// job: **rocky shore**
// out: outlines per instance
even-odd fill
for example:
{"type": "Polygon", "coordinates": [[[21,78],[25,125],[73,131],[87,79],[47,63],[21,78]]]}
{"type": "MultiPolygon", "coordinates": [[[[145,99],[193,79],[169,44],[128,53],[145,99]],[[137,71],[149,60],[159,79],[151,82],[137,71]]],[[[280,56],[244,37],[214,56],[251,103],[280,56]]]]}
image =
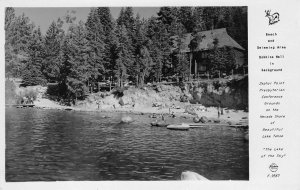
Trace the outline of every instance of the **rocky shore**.
{"type": "Polygon", "coordinates": [[[116,100],[109,97],[112,101],[108,102],[102,102],[101,104],[93,103],[87,104],[84,102],[79,103],[79,105],[73,106],[63,106],[58,104],[58,103],[45,98],[38,98],[34,103],[37,108],[46,109],[58,109],[62,110],[83,111],[109,112],[120,112],[129,114],[148,115],[156,115],[153,117],[161,118],[162,115],[167,116],[171,118],[185,118],[192,122],[194,118],[198,118],[205,117],[208,121],[220,123],[238,123],[242,120],[248,118],[248,112],[241,110],[222,108],[210,106],[211,107],[206,107],[200,104],[195,104],[178,102],[174,102],[163,105],[158,105],[158,103],[154,103],[154,105],[140,104],[136,104],[133,106],[130,104],[121,106],[123,105],[118,104],[116,100]]]}
{"type": "MultiPolygon", "coordinates": [[[[47,93],[47,87],[37,86],[31,87],[26,88],[38,93],[34,102],[36,108],[45,109],[54,109],[80,111],[115,112],[122,112],[132,114],[140,114],[157,115],[158,118],[164,115],[173,118],[188,118],[192,122],[198,122],[203,116],[206,120],[201,122],[229,123],[235,124],[248,119],[247,107],[248,103],[247,78],[243,78],[239,80],[231,82],[225,81],[217,83],[213,81],[203,83],[186,83],[183,85],[159,85],[145,86],[142,88],[129,87],[122,91],[114,90],[110,92],[104,92],[92,93],[84,101],[78,101],[74,106],[66,106],[62,105],[57,102],[50,99],[47,93]]],[[[17,88],[17,93],[21,92],[23,88],[17,88]]]]}

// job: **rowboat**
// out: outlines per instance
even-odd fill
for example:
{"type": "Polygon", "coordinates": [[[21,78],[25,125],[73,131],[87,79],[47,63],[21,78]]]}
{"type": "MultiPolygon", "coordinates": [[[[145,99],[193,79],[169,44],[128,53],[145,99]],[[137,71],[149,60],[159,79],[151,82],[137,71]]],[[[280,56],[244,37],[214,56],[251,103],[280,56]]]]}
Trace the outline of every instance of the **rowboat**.
{"type": "Polygon", "coordinates": [[[174,130],[189,130],[190,126],[186,124],[179,124],[181,125],[175,124],[171,124],[173,125],[169,125],[168,124],[167,129],[174,130]]]}
{"type": "Polygon", "coordinates": [[[168,125],[166,122],[162,121],[158,122],[151,122],[151,126],[162,127],[167,127],[168,125]]]}

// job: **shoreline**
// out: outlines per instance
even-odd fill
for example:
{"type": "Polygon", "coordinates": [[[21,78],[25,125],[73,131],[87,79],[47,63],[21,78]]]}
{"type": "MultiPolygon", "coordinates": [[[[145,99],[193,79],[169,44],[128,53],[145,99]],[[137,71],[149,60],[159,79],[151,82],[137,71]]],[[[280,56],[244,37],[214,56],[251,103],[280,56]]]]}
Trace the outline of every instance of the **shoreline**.
{"type": "Polygon", "coordinates": [[[193,118],[198,116],[199,118],[203,116],[205,117],[213,123],[229,123],[233,124],[244,123],[248,123],[248,117],[249,113],[241,110],[234,110],[230,109],[230,110],[226,109],[223,114],[218,116],[218,108],[214,107],[205,107],[199,104],[193,104],[187,103],[183,106],[187,107],[188,106],[196,108],[199,107],[205,108],[205,111],[201,110],[195,111],[195,114],[191,114],[186,112],[186,108],[181,108],[177,109],[168,107],[163,108],[155,107],[139,106],[135,107],[129,106],[122,106],[114,108],[107,106],[108,107],[92,108],[87,108],[76,106],[62,106],[51,100],[42,98],[37,100],[34,102],[35,108],[40,109],[51,109],[71,111],[92,112],[96,112],[111,113],[115,112],[119,113],[139,115],[149,115],[149,117],[152,115],[156,115],[158,119],[161,115],[168,116],[173,116],[177,118],[181,118],[190,119],[193,124],[193,118]]]}

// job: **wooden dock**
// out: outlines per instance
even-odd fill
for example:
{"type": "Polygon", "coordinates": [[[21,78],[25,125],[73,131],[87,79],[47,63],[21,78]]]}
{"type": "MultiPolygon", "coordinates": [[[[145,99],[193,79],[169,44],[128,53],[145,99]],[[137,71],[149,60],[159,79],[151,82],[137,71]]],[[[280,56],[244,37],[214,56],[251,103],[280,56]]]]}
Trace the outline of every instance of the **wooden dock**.
{"type": "Polygon", "coordinates": [[[232,125],[225,123],[189,123],[187,124],[191,127],[189,128],[196,128],[211,127],[217,126],[226,127],[241,128],[248,128],[248,124],[230,124],[232,125]]]}
{"type": "Polygon", "coordinates": [[[6,104],[7,107],[11,107],[22,108],[35,107],[35,105],[33,104],[6,104]]]}

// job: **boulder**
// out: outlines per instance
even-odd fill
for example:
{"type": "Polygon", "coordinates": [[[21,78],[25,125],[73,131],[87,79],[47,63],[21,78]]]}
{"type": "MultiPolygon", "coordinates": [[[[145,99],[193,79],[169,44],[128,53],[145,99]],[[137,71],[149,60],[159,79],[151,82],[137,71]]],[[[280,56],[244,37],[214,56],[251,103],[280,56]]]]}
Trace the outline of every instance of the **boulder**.
{"type": "Polygon", "coordinates": [[[121,118],[121,122],[124,123],[130,123],[134,121],[130,116],[124,116],[121,118]]]}
{"type": "Polygon", "coordinates": [[[197,116],[198,117],[194,117],[193,120],[194,123],[199,123],[200,122],[200,118],[197,116]]]}
{"type": "Polygon", "coordinates": [[[134,101],[132,97],[124,95],[121,99],[120,97],[119,103],[121,106],[130,105],[134,105],[134,101]]]}
{"type": "Polygon", "coordinates": [[[185,112],[191,114],[192,115],[196,115],[196,113],[193,107],[191,106],[187,106],[185,110],[185,112]]]}
{"type": "Polygon", "coordinates": [[[208,180],[208,179],[195,172],[187,171],[185,171],[181,173],[181,180],[208,180]]]}
{"type": "Polygon", "coordinates": [[[154,102],[152,105],[152,107],[158,107],[162,106],[162,103],[160,102],[154,102]]]}
{"type": "Polygon", "coordinates": [[[206,116],[202,116],[200,119],[201,123],[207,123],[209,121],[207,117],[206,116]]]}

